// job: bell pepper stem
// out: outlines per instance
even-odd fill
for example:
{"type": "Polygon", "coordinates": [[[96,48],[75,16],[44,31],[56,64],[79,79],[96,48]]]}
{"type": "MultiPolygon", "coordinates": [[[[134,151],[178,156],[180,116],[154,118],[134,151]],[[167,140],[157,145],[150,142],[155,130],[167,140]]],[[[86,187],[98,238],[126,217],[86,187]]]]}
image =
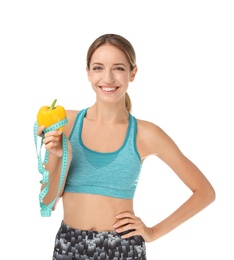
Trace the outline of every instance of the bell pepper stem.
{"type": "Polygon", "coordinates": [[[57,101],[57,99],[55,99],[51,105],[48,110],[51,110],[55,109],[55,105],[57,101]]]}

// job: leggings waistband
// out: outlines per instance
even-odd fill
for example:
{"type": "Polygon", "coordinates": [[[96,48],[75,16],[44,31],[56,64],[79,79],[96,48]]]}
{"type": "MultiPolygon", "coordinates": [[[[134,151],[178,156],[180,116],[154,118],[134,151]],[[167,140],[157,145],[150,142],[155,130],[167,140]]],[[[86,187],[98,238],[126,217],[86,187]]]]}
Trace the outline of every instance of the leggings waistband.
{"type": "Polygon", "coordinates": [[[126,230],[128,231],[118,233],[114,230],[109,231],[105,231],[87,230],[77,229],[70,226],[63,221],[62,221],[61,225],[60,229],[61,228],[67,232],[67,231],[77,235],[81,235],[90,239],[97,236],[111,236],[120,237],[125,234],[129,233],[130,232],[135,230],[126,230]]]}

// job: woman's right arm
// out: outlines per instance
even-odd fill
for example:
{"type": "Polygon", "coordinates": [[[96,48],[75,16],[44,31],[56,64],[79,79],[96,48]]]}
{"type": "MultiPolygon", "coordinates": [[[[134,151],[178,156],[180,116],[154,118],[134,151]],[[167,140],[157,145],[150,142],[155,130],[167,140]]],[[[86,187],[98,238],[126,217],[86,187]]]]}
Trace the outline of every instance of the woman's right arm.
{"type": "MultiPolygon", "coordinates": [[[[62,161],[63,150],[62,145],[62,132],[57,130],[53,130],[44,134],[44,137],[43,141],[45,148],[49,153],[48,162],[45,166],[45,169],[49,171],[49,176],[50,184],[49,182],[50,187],[48,192],[44,198],[43,203],[47,205],[52,202],[57,195],[60,180],[60,176],[62,161]]],[[[78,112],[71,111],[67,111],[67,116],[68,122],[64,129],[64,135],[67,137],[69,136],[74,123],[75,118],[74,116],[78,112]]],[[[59,199],[62,196],[70,163],[72,159],[72,150],[70,142],[67,138],[68,150],[68,159],[67,164],[66,171],[62,187],[58,196],[59,199]]],[[[41,136],[44,129],[44,126],[38,128],[38,135],[41,136]]],[[[41,191],[42,190],[47,183],[43,183],[41,187],[41,191]]]]}

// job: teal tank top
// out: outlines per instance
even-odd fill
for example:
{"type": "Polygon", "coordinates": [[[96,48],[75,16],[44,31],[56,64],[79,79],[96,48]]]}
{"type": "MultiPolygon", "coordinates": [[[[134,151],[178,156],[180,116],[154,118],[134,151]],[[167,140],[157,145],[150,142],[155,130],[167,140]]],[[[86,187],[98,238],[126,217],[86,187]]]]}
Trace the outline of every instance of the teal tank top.
{"type": "Polygon", "coordinates": [[[83,120],[87,112],[87,108],[80,111],[77,116],[69,138],[72,147],[73,155],[68,174],[65,187],[65,192],[83,193],[100,195],[126,199],[132,199],[134,195],[137,186],[142,165],[140,157],[136,147],[136,143],[137,121],[130,113],[127,132],[124,142],[120,148],[113,152],[109,152],[105,153],[93,151],[85,146],[82,141],[82,132],[83,120]]]}

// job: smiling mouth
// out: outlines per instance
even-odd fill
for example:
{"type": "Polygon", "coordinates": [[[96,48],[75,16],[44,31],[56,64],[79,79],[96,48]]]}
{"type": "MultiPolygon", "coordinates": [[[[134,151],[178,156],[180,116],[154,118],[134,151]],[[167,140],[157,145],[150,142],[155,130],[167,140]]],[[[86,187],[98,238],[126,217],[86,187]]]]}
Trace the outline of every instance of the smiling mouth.
{"type": "Polygon", "coordinates": [[[113,93],[119,88],[117,87],[101,87],[103,86],[100,87],[103,92],[108,93],[113,93]]]}

